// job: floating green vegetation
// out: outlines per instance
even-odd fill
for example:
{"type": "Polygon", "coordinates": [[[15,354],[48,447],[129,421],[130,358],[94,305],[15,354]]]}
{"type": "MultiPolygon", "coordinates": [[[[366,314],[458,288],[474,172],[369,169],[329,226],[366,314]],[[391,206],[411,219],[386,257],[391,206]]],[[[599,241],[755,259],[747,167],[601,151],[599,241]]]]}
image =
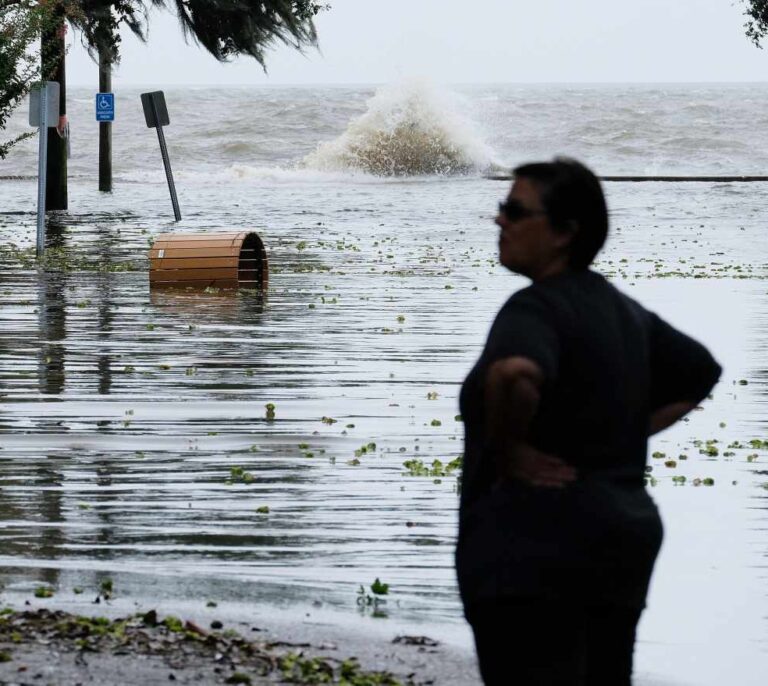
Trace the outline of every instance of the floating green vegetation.
{"type": "Polygon", "coordinates": [[[289,653],[279,658],[278,664],[284,681],[289,683],[310,684],[339,684],[345,686],[400,686],[401,682],[388,672],[366,672],[361,669],[359,663],[353,658],[339,662],[325,658],[315,657],[306,657],[301,654],[289,653]]]}
{"type": "Polygon", "coordinates": [[[715,482],[713,478],[706,477],[708,478],[694,478],[691,483],[695,486],[702,486],[700,485],[709,486],[714,486],[715,482]]]}
{"type": "Polygon", "coordinates": [[[427,393],[427,399],[430,400],[436,400],[438,397],[438,393],[434,391],[432,391],[427,393]]]}
{"type": "Polygon", "coordinates": [[[256,512],[259,514],[269,514],[270,510],[269,506],[265,505],[256,508],[256,512]]]}
{"type": "Polygon", "coordinates": [[[725,264],[721,262],[712,261],[708,264],[700,263],[694,263],[694,259],[678,258],[675,264],[668,264],[662,257],[638,258],[633,266],[634,271],[630,274],[628,258],[622,258],[615,263],[612,259],[594,263],[596,267],[608,277],[618,276],[624,279],[669,278],[716,279],[728,278],[733,279],[763,279],[768,278],[764,265],[754,264],[725,264]]]}
{"type": "Polygon", "coordinates": [[[37,598],[50,598],[54,596],[54,591],[49,587],[42,586],[38,587],[34,590],[34,596],[37,598]]]}
{"type": "Polygon", "coordinates": [[[381,607],[387,603],[383,596],[388,595],[390,587],[389,584],[383,582],[377,577],[369,587],[372,595],[368,593],[363,585],[360,585],[357,592],[357,605],[362,608],[372,608],[374,612],[374,616],[387,616],[381,611],[381,607]]]}
{"type": "MultiPolygon", "coordinates": [[[[733,457],[736,455],[735,450],[741,450],[750,448],[754,450],[768,450],[768,440],[764,440],[757,438],[753,438],[743,442],[738,440],[731,441],[727,446],[727,450],[722,453],[723,457],[733,457]]],[[[705,440],[697,439],[692,442],[694,446],[699,448],[699,453],[711,457],[716,457],[721,454],[717,445],[720,443],[717,439],[709,439],[705,440]]]]}
{"type": "Polygon", "coordinates": [[[445,464],[440,460],[435,458],[429,467],[421,460],[415,458],[404,462],[403,465],[407,470],[406,475],[411,476],[421,476],[439,478],[450,476],[457,470],[462,469],[463,457],[460,456],[445,464]]]}
{"type": "Polygon", "coordinates": [[[431,426],[434,427],[438,427],[442,425],[442,423],[440,420],[436,419],[432,419],[430,423],[431,426]]]}
{"type": "Polygon", "coordinates": [[[376,443],[370,442],[367,444],[362,446],[354,451],[354,455],[358,458],[366,454],[371,453],[376,451],[377,447],[376,443]]]}
{"type": "Polygon", "coordinates": [[[85,253],[81,251],[72,252],[62,247],[47,247],[42,257],[37,258],[35,246],[21,248],[13,244],[0,246],[0,261],[5,265],[17,265],[22,269],[39,269],[48,272],[125,272],[146,271],[147,263],[143,261],[141,265],[131,261],[116,261],[106,258],[102,255],[85,253]]]}
{"type": "Polygon", "coordinates": [[[265,416],[268,421],[271,421],[275,419],[275,414],[276,406],[272,403],[267,403],[265,406],[266,411],[265,416]]]}
{"type": "Polygon", "coordinates": [[[240,466],[234,466],[230,468],[230,477],[227,484],[240,483],[250,484],[256,479],[252,474],[240,466]]]}
{"type": "Polygon", "coordinates": [[[372,592],[376,595],[387,595],[389,592],[389,584],[381,582],[378,576],[370,586],[372,592]]]}
{"type": "Polygon", "coordinates": [[[339,421],[331,417],[325,416],[324,415],[321,419],[322,423],[329,425],[333,425],[339,421]]]}

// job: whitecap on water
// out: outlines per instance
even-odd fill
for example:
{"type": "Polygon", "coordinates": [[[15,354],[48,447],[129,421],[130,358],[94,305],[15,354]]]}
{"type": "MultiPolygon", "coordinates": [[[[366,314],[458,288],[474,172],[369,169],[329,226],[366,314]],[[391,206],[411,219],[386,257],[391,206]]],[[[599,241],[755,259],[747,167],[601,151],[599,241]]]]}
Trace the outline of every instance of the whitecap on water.
{"type": "Polygon", "coordinates": [[[358,171],[379,176],[447,175],[467,173],[488,168],[491,164],[491,152],[476,131],[471,121],[461,114],[461,106],[457,96],[420,82],[410,82],[381,87],[368,102],[366,112],[350,122],[345,132],[334,141],[320,143],[315,151],[306,156],[303,163],[307,168],[324,171],[358,171]]]}

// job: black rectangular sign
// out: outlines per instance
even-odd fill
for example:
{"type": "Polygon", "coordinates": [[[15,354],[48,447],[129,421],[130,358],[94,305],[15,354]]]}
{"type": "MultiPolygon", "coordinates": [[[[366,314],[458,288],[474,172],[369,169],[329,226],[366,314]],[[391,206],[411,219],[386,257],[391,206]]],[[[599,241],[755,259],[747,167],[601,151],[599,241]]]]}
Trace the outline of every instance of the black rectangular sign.
{"type": "Polygon", "coordinates": [[[141,99],[147,127],[151,128],[159,126],[165,126],[170,124],[169,117],[163,91],[155,91],[141,94],[141,99]]]}

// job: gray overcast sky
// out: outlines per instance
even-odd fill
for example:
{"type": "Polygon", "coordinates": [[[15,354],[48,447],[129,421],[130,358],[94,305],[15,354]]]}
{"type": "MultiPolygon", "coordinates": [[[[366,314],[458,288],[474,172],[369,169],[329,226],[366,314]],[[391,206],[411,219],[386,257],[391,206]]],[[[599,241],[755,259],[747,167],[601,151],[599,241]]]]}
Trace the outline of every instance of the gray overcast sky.
{"type": "MultiPolygon", "coordinates": [[[[443,83],[541,82],[765,81],[768,74],[768,51],[755,48],[743,35],[743,5],[737,0],[472,0],[330,0],[333,8],[316,19],[321,51],[310,50],[304,55],[283,47],[272,50],[268,57],[269,73],[265,75],[257,63],[243,58],[223,66],[198,47],[184,44],[176,17],[166,12],[156,12],[151,16],[149,43],[141,44],[127,31],[123,38],[122,61],[115,74],[114,85],[231,84],[313,84],[378,83],[416,77],[443,83]]],[[[79,45],[79,37],[69,36],[74,42],[68,63],[68,79],[72,85],[97,85],[97,68],[79,45]]]]}

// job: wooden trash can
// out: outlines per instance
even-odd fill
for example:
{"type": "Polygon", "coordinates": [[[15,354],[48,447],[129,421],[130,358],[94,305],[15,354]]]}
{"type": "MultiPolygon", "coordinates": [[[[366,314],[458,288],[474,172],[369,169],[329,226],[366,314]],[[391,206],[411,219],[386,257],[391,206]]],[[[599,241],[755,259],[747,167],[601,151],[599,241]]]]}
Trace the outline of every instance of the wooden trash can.
{"type": "Polygon", "coordinates": [[[150,287],[165,286],[240,288],[266,289],[268,282],[268,261],[265,247],[259,236],[253,232],[220,232],[195,234],[164,234],[157,237],[149,251],[150,269],[150,287]]]}

